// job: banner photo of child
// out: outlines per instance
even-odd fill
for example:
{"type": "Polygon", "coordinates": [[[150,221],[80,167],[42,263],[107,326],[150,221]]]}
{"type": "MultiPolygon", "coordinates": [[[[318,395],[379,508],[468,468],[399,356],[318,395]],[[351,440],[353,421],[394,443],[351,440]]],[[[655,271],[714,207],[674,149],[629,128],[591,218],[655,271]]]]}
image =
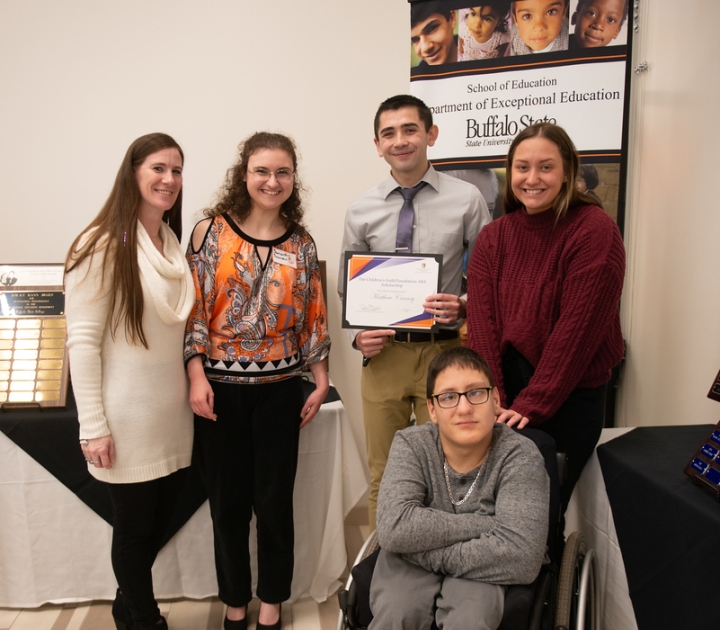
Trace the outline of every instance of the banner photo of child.
{"type": "Polygon", "coordinates": [[[568,50],[568,14],[569,0],[517,0],[512,3],[511,11],[513,26],[511,36],[512,56],[561,51],[568,50]]]}
{"type": "Polygon", "coordinates": [[[628,18],[629,0],[573,0],[574,8],[571,8],[571,26],[574,26],[574,31],[570,38],[569,49],[597,48],[606,46],[623,45],[627,43],[627,31],[622,29],[628,18]]]}
{"type": "Polygon", "coordinates": [[[459,19],[458,40],[459,48],[458,61],[480,60],[504,57],[510,54],[510,0],[486,0],[485,4],[459,9],[459,19]]]}

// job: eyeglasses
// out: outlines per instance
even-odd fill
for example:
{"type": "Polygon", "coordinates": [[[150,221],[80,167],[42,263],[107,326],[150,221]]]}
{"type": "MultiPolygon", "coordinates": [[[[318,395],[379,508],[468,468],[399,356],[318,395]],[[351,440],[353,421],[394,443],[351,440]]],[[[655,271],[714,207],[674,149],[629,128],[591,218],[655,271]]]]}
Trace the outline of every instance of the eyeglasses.
{"type": "Polygon", "coordinates": [[[457,407],[461,397],[464,396],[471,405],[478,405],[486,403],[489,400],[490,392],[494,387],[484,387],[482,388],[475,388],[466,392],[446,392],[439,394],[430,396],[430,398],[435,399],[440,407],[447,409],[457,407]]]}
{"type": "Polygon", "coordinates": [[[294,177],[294,171],[287,169],[280,169],[274,172],[263,168],[258,168],[246,171],[249,173],[259,182],[265,182],[269,180],[272,175],[274,175],[277,181],[284,184],[292,181],[294,177]]]}

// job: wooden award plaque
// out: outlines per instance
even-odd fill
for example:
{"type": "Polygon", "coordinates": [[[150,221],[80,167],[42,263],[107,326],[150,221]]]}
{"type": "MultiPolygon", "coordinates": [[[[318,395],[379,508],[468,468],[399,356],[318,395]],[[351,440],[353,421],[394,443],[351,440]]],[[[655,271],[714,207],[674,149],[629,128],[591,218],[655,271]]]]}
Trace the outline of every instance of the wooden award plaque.
{"type": "Polygon", "coordinates": [[[64,407],[66,403],[68,376],[68,366],[66,346],[66,328],[62,264],[17,264],[13,265],[0,265],[0,408],[4,410],[23,408],[64,407]]]}

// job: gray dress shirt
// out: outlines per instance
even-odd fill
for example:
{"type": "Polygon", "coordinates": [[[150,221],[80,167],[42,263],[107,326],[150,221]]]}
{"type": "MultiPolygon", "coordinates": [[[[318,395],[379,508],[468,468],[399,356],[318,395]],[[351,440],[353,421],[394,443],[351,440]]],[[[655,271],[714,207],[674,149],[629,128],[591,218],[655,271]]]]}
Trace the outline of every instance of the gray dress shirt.
{"type": "MultiPolygon", "coordinates": [[[[491,219],[486,203],[476,187],[458,179],[438,172],[431,165],[421,180],[428,184],[419,191],[414,199],[415,215],[415,227],[413,235],[413,252],[420,254],[443,254],[441,292],[461,296],[463,256],[466,250],[469,259],[479,232],[491,219]]],[[[398,217],[404,200],[396,189],[399,185],[391,174],[384,182],[354,200],[348,208],[346,215],[338,282],[338,293],[342,299],[345,278],[344,259],[346,251],[395,252],[398,217]]]]}

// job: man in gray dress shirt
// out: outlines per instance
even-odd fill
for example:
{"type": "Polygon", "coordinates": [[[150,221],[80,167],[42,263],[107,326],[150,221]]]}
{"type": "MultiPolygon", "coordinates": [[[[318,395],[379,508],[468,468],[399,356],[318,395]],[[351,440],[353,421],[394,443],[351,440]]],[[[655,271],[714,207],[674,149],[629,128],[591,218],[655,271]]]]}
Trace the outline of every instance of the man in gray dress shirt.
{"type": "Polygon", "coordinates": [[[495,421],[499,400],[488,365],[478,354],[469,348],[457,347],[445,351],[431,362],[428,373],[427,406],[433,422],[396,433],[379,493],[377,534],[381,549],[371,583],[370,604],[374,617],[369,630],[429,629],[434,621],[444,630],[496,630],[503,616],[505,585],[531,583],[537,576],[545,555],[549,512],[549,481],[542,455],[532,440],[495,421]]]}
{"type": "Polygon", "coordinates": [[[396,333],[392,330],[352,330],[353,345],[364,357],[361,386],[368,458],[372,479],[369,507],[370,528],[374,529],[377,493],[395,432],[409,426],[413,412],[419,425],[429,420],[426,402],[425,379],[429,362],[444,349],[459,344],[457,329],[465,315],[465,301],[461,298],[463,256],[471,253],[480,229],[491,220],[487,207],[477,187],[436,171],[428,161],[427,150],[438,138],[438,127],[433,124],[431,111],[421,100],[409,95],[397,95],[380,104],[374,120],[375,142],[378,153],[390,166],[391,172],[386,180],[351,203],[346,214],[338,287],[341,298],[344,284],[344,251],[395,252],[398,220],[403,203],[402,189],[412,188],[424,181],[413,200],[414,218],[411,252],[422,254],[443,254],[441,292],[427,297],[424,307],[442,327],[438,333],[396,333]]]}

